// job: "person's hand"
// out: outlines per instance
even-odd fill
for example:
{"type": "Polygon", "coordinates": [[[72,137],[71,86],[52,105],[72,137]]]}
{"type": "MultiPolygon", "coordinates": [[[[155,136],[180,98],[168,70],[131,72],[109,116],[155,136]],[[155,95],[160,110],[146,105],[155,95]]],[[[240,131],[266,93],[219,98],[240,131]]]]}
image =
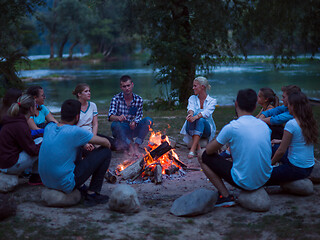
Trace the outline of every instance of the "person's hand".
{"type": "Polygon", "coordinates": [[[85,149],[88,151],[92,151],[96,148],[92,145],[94,144],[88,143],[84,146],[84,150],[85,149]]]}
{"type": "Polygon", "coordinates": [[[188,122],[193,115],[191,113],[187,115],[186,119],[188,122]]]}
{"type": "Polygon", "coordinates": [[[126,117],[124,115],[120,115],[119,117],[118,115],[118,121],[120,121],[121,122],[126,120],[126,117]]]}
{"type": "Polygon", "coordinates": [[[276,139],[272,139],[271,142],[271,144],[281,144],[281,141],[283,140],[276,139]]]}
{"type": "Polygon", "coordinates": [[[135,129],[137,125],[135,121],[130,122],[130,126],[129,124],[131,130],[134,130],[135,129]]]}

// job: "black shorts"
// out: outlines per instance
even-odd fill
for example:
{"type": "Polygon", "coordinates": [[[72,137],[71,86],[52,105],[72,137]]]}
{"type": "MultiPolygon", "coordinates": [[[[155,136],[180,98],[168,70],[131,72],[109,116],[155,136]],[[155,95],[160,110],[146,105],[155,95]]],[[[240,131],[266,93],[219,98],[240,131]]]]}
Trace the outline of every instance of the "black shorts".
{"type": "Polygon", "coordinates": [[[227,182],[235,187],[246,190],[236,184],[233,179],[231,175],[231,171],[233,164],[231,161],[227,160],[222,156],[216,153],[209,155],[207,155],[206,151],[205,151],[202,156],[202,160],[204,164],[205,164],[216,174],[227,182]]]}

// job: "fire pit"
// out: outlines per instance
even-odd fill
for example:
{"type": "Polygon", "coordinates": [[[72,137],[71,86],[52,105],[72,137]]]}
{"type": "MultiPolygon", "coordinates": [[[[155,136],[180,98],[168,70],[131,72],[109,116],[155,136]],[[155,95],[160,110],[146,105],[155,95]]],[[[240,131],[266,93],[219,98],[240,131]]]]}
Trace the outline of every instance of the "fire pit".
{"type": "Polygon", "coordinates": [[[169,138],[165,135],[162,135],[160,131],[156,133],[152,132],[149,141],[148,145],[145,149],[145,155],[138,160],[134,162],[126,161],[121,164],[117,166],[116,171],[117,175],[119,175],[125,180],[134,181],[138,178],[142,178],[142,180],[153,181],[157,184],[162,183],[163,176],[170,176],[174,174],[184,175],[185,173],[183,169],[187,168],[187,165],[180,161],[179,158],[170,142],[169,138]]]}

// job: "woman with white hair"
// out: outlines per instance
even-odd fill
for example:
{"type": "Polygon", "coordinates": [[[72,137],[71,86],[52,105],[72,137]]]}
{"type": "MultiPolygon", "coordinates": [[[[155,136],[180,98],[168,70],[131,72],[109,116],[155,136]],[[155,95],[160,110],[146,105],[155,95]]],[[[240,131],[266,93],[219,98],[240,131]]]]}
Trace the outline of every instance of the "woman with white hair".
{"type": "Polygon", "coordinates": [[[180,133],[185,135],[183,140],[187,143],[191,143],[191,147],[187,158],[192,158],[197,156],[196,150],[200,150],[200,143],[199,145],[200,138],[209,138],[209,142],[213,139],[215,135],[216,127],[212,117],[215,107],[217,103],[216,99],[212,98],[207,94],[207,90],[210,90],[210,86],[207,79],[204,77],[198,77],[194,79],[193,84],[194,95],[190,96],[188,102],[187,111],[187,115],[186,120],[182,128],[180,133]]]}

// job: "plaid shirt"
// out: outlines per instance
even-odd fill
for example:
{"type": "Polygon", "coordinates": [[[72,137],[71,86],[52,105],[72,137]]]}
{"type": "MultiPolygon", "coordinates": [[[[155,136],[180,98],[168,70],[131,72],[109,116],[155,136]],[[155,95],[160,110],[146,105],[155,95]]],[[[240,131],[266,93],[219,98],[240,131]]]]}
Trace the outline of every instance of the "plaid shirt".
{"type": "Polygon", "coordinates": [[[110,105],[108,116],[109,120],[111,115],[119,116],[123,114],[127,119],[128,122],[136,121],[134,122],[138,123],[141,121],[143,114],[143,109],[142,111],[143,105],[143,99],[139,96],[133,93],[133,99],[130,104],[131,105],[127,106],[124,97],[123,92],[120,93],[115,95],[112,99],[110,105]]]}

